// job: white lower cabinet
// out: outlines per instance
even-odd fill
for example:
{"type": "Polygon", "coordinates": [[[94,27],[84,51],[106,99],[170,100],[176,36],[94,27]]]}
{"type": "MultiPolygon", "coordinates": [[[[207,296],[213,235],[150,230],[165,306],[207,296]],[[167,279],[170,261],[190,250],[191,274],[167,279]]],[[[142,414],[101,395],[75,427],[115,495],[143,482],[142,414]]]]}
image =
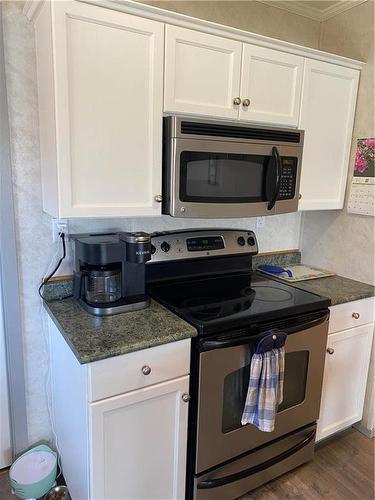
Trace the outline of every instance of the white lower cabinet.
{"type": "Polygon", "coordinates": [[[90,453],[92,458],[91,478],[92,490],[92,498],[98,500],[107,499],[144,499],[183,499],[185,487],[186,453],[188,404],[183,401],[183,395],[188,392],[189,377],[185,376],[177,379],[104,400],[90,405],[91,434],[92,438],[90,453]]]}
{"type": "Polygon", "coordinates": [[[52,402],[52,412],[59,449],[63,474],[73,500],[181,500],[185,498],[185,488],[189,394],[190,338],[81,365],[53,322],[49,319],[52,402]]]}
{"type": "MultiPolygon", "coordinates": [[[[374,327],[374,323],[368,323],[328,335],[327,347],[320,413],[317,430],[317,441],[327,437],[360,421],[362,416],[370,358],[374,327]]],[[[349,310],[351,304],[349,303],[343,307],[349,310]]],[[[341,306],[337,306],[341,313],[341,306]]]]}

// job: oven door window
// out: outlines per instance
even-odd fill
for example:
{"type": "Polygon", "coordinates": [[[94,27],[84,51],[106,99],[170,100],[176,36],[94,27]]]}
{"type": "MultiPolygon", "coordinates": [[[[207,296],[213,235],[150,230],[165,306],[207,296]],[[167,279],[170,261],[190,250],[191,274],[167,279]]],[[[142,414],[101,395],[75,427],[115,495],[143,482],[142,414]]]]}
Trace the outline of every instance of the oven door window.
{"type": "Polygon", "coordinates": [[[267,170],[272,160],[271,156],[206,152],[182,151],[180,158],[180,200],[186,202],[219,203],[242,203],[266,201],[266,182],[267,170]]]}
{"type": "MultiPolygon", "coordinates": [[[[224,385],[222,423],[222,432],[227,433],[242,427],[241,423],[241,419],[247,393],[249,380],[250,364],[227,375],[224,380],[224,385]]],[[[278,406],[278,412],[286,410],[302,403],[305,398],[309,357],[309,351],[297,351],[286,353],[285,361],[284,390],[283,402],[278,406]]]]}

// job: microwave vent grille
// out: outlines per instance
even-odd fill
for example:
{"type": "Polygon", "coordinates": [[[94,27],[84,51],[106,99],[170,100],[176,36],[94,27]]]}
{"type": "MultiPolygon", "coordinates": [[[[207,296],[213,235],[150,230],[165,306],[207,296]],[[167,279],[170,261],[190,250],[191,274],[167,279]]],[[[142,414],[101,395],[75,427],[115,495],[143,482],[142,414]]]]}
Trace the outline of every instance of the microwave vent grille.
{"type": "Polygon", "coordinates": [[[197,135],[218,137],[222,137],[257,140],[261,141],[284,142],[300,144],[301,140],[301,135],[299,131],[281,130],[276,130],[264,128],[242,127],[233,125],[205,123],[203,122],[197,122],[181,121],[181,134],[197,135]]]}

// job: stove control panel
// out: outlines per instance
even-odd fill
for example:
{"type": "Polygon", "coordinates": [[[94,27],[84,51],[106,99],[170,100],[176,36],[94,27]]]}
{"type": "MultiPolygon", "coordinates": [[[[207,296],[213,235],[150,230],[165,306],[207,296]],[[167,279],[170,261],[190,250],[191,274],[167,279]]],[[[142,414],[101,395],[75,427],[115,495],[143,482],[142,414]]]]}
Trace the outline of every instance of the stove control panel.
{"type": "Polygon", "coordinates": [[[155,233],[151,235],[152,253],[150,264],[157,262],[197,258],[220,256],[239,255],[243,254],[254,255],[258,253],[258,249],[256,237],[252,231],[242,230],[216,229],[196,229],[198,230],[175,231],[155,233]]]}

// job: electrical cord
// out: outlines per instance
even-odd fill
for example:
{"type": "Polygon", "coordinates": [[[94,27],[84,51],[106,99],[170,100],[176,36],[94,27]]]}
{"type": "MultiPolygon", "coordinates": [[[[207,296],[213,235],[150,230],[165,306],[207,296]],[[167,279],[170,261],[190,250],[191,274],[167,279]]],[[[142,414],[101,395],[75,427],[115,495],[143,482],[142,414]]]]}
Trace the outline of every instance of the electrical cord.
{"type": "MultiPolygon", "coordinates": [[[[52,272],[46,277],[44,278],[43,279],[38,289],[38,293],[42,300],[46,300],[43,294],[43,289],[46,283],[50,281],[50,280],[54,275],[60,267],[62,263],[66,256],[66,248],[65,235],[62,231],[58,234],[62,241],[62,247],[63,251],[62,255],[59,260],[52,272]]],[[[62,298],[63,299],[73,296],[70,294],[62,298]]]]}

